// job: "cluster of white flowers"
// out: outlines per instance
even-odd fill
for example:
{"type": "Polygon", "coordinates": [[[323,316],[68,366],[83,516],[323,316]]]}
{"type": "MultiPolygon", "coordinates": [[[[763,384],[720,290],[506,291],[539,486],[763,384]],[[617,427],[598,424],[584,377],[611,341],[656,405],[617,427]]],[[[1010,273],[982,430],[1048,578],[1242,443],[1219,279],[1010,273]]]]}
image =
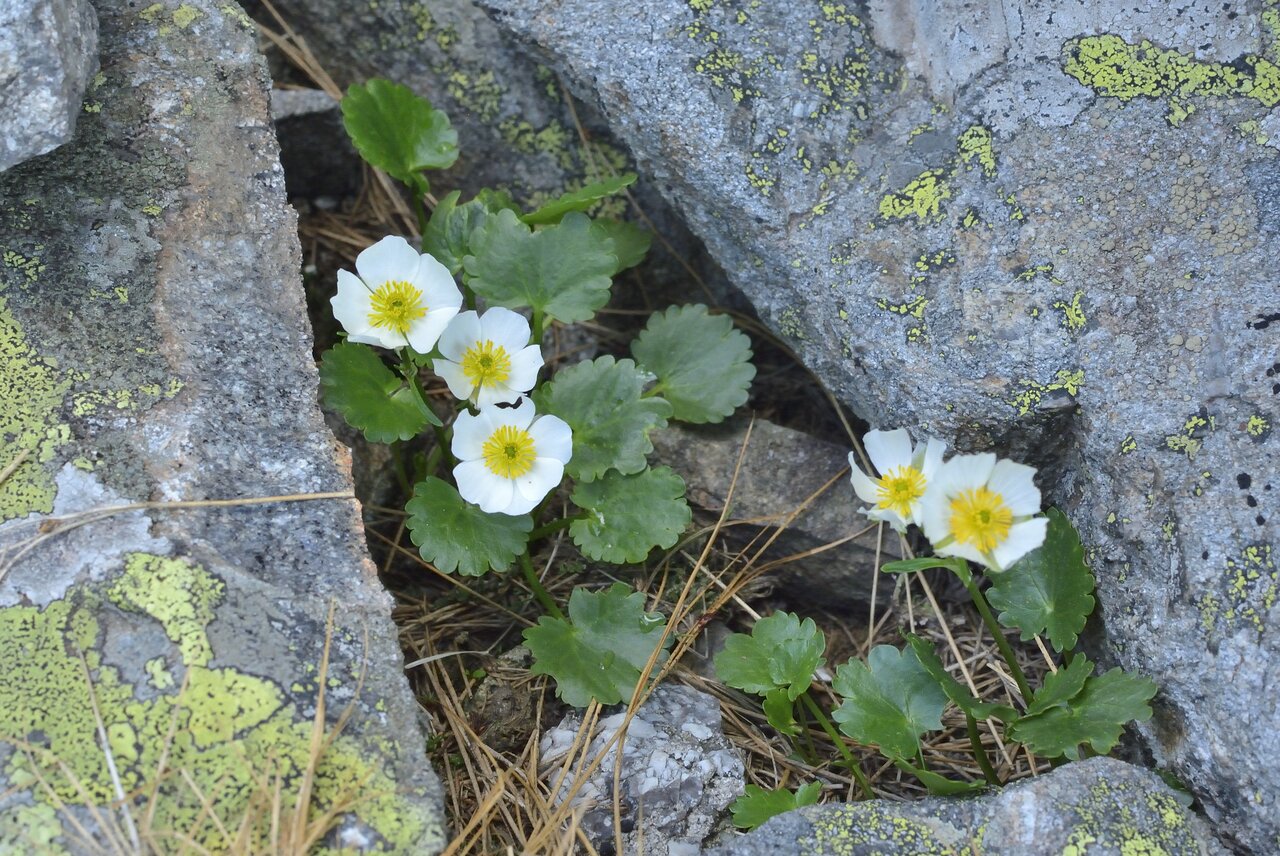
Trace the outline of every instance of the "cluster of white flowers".
{"type": "Polygon", "coordinates": [[[533,403],[521,397],[531,390],[544,363],[538,343],[532,343],[529,321],[511,310],[494,306],[483,313],[462,310],[462,295],[447,268],[427,254],[419,254],[404,238],[389,236],[361,252],[356,258],[356,274],[339,270],[337,294],[331,300],[335,316],[347,332],[349,341],[395,349],[408,345],[422,355],[438,351],[431,368],[444,380],[452,394],[476,408],[478,413],[461,412],[454,425],[452,452],[460,462],[453,471],[460,495],[486,512],[520,516],[532,510],[560,481],[573,449],[570,426],[554,415],[537,415],[533,403]]]}
{"type": "Polygon", "coordinates": [[[849,454],[852,484],[859,498],[873,506],[862,510],[870,519],[884,521],[901,533],[912,523],[921,527],[938,555],[963,557],[998,572],[1045,542],[1047,519],[1037,516],[1041,510],[1041,495],[1034,483],[1035,468],[987,454],[958,455],[943,462],[944,443],[932,438],[915,446],[905,428],[892,431],[870,431],[864,437],[864,447],[880,478],[864,473],[849,454]]]}

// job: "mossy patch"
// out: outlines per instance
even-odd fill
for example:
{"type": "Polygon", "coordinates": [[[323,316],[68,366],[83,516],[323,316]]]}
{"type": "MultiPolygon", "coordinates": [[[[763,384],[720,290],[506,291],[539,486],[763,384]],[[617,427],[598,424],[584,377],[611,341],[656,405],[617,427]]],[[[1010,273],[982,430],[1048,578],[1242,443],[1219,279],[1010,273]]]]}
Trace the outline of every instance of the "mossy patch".
{"type": "MultiPolygon", "coordinates": [[[[272,681],[233,668],[210,668],[211,649],[206,629],[225,593],[225,584],[199,566],[178,558],[135,554],[127,558],[123,573],[105,586],[105,596],[83,587],[43,608],[15,606],[0,611],[0,668],[7,676],[0,688],[0,738],[23,745],[10,753],[3,769],[10,783],[28,791],[31,802],[0,812],[0,848],[23,837],[57,843],[64,820],[55,809],[56,799],[73,806],[108,803],[116,796],[92,709],[96,703],[123,789],[135,794],[134,817],[142,816],[145,796],[154,786],[152,830],[180,832],[210,851],[223,851],[230,845],[223,830],[250,816],[254,853],[271,849],[269,813],[253,810],[264,782],[279,780],[287,811],[311,757],[312,724],[272,681]],[[155,619],[174,643],[184,679],[176,688],[162,663],[148,670],[153,698],[145,699],[104,659],[102,615],[114,605],[155,619]],[[210,817],[201,805],[211,800],[218,817],[210,817]]],[[[346,806],[368,832],[375,850],[402,852],[422,843],[430,823],[423,810],[398,795],[380,750],[342,734],[330,746],[314,769],[311,814],[346,806]]],[[[180,850],[178,838],[154,837],[180,850]]],[[[443,830],[435,829],[436,844],[443,840],[443,830]]]]}

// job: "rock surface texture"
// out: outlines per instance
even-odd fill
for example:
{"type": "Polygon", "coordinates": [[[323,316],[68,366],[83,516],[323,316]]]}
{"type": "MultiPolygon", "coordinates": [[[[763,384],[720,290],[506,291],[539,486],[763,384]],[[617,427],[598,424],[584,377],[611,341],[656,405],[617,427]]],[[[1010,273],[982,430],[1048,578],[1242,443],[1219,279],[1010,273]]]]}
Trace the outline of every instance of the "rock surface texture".
{"type": "Polygon", "coordinates": [[[1049,774],[1012,785],[994,795],[970,799],[932,798],[906,803],[883,801],[807,807],[772,819],[751,833],[733,837],[707,856],[865,856],[978,853],[988,856],[1053,856],[1088,853],[1092,856],[1134,856],[1141,853],[1168,856],[1207,856],[1224,852],[1205,828],[1204,823],[1182,807],[1172,791],[1153,774],[1113,759],[1097,758],[1067,765],[1049,774]]]}
{"type": "Polygon", "coordinates": [[[597,0],[484,0],[500,25],[532,43],[584,99],[597,103],[646,173],[661,185],[734,282],[839,396],[876,427],[930,431],[963,450],[994,448],[1043,466],[1042,485],[1080,528],[1097,574],[1107,656],[1161,684],[1155,718],[1142,730],[1153,755],[1192,787],[1207,813],[1238,846],[1268,853],[1280,845],[1280,769],[1269,761],[1280,749],[1280,593],[1275,552],[1280,491],[1277,259],[1280,250],[1280,9],[1275,1],[1136,5],[1112,0],[1063,5],[1043,0],[759,3],[745,0],[641,0],[623,5],[597,0]]]}
{"type": "Polygon", "coordinates": [[[99,22],[88,0],[0,0],[0,171],[51,150],[71,139],[85,92],[98,68],[97,42],[99,22]]]}
{"type": "Polygon", "coordinates": [[[366,556],[345,453],[321,421],[299,270],[300,251],[268,112],[268,83],[251,22],[235,5],[206,0],[148,5],[101,0],[101,76],[71,144],[0,176],[0,672],[0,759],[0,853],[141,852],[137,843],[190,840],[207,851],[302,852],[306,834],[287,842],[298,794],[310,792],[313,822],[333,813],[337,827],[317,843],[348,852],[436,853],[445,840],[439,784],[425,762],[419,712],[404,679],[389,603],[366,556]],[[313,495],[310,499],[178,508],[163,503],[313,495]],[[285,804],[280,836],[272,837],[271,795],[277,788],[285,804]],[[319,721],[332,741],[313,763],[313,724],[319,721]],[[111,515],[98,510],[131,502],[153,505],[111,515]],[[107,807],[123,793],[129,816],[107,807]],[[248,841],[227,840],[247,820],[248,841]]]}
{"type": "MultiPolygon", "coordinates": [[[[721,820],[730,804],[743,792],[744,765],[740,752],[723,736],[719,703],[714,697],[687,687],[667,685],[657,687],[628,724],[622,757],[620,813],[624,853],[640,856],[693,856],[721,820]]],[[[606,749],[625,720],[626,710],[599,719],[585,756],[592,759],[604,753],[604,762],[573,796],[574,805],[585,809],[580,826],[601,853],[614,852],[612,799],[617,747],[606,749]]],[[[555,782],[582,726],[581,714],[575,711],[543,735],[541,742],[542,763],[555,782]]],[[[559,799],[564,800],[573,785],[573,775],[566,776],[559,799]]]]}

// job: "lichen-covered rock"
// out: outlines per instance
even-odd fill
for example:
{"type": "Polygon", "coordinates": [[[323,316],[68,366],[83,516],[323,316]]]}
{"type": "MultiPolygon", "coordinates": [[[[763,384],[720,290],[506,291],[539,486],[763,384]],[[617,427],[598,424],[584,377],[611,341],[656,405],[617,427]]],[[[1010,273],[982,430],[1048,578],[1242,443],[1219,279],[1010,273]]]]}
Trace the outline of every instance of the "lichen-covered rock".
{"type": "Polygon", "coordinates": [[[806,807],[772,819],[753,832],[730,839],[707,856],[774,856],[780,852],[800,856],[959,856],[976,852],[988,856],[1061,856],[1066,853],[1094,856],[1206,856],[1225,852],[1198,818],[1185,809],[1171,790],[1151,773],[1113,759],[1096,758],[1064,766],[1046,775],[1009,786],[998,793],[971,799],[933,798],[907,803],[884,801],[806,807]]]}
{"type": "Polygon", "coordinates": [[[776,560],[787,559],[774,576],[787,590],[837,609],[850,610],[875,598],[883,602],[893,590],[896,578],[875,579],[877,552],[882,563],[902,557],[896,536],[888,529],[882,534],[857,510],[861,506],[847,477],[822,490],[847,464],[848,449],[760,419],[734,418],[718,425],[685,426],[675,423],[652,436],[656,460],[675,469],[685,479],[689,502],[718,516],[732,492],[728,520],[736,522],[723,530],[721,537],[737,547],[752,546],[747,555],[754,555],[767,540],[774,539],[756,561],[757,568],[776,560]]]}
{"type": "MultiPolygon", "coordinates": [[[[620,777],[623,854],[662,856],[694,853],[721,821],[728,806],[744,791],[742,754],[723,736],[719,704],[714,697],[685,686],[659,685],[631,719],[626,732],[620,777]]],[[[603,755],[603,764],[572,796],[573,806],[583,811],[580,826],[600,853],[614,853],[613,806],[614,767],[617,759],[616,745],[606,750],[626,717],[625,709],[599,719],[585,755],[590,759],[603,755]]],[[[558,780],[582,724],[581,714],[575,710],[541,737],[541,759],[553,782],[558,780]]],[[[573,785],[573,772],[564,778],[558,800],[564,800],[573,785]]]]}
{"type": "Polygon", "coordinates": [[[365,852],[436,853],[445,840],[439,785],[424,759],[418,710],[404,679],[389,602],[367,558],[345,454],[322,422],[299,273],[300,251],[268,114],[268,84],[251,23],[236,5],[205,0],[147,5],[100,0],[102,74],[71,144],[0,176],[0,657],[1,852],[99,852],[109,841],[154,843],[165,853],[187,839],[210,851],[299,852],[305,834],[288,845],[273,834],[272,793],[283,799],[279,835],[290,835],[298,798],[309,791],[313,823],[331,811],[336,827],[316,844],[365,852]],[[313,725],[318,718],[332,740],[317,757],[313,725]],[[109,515],[99,510],[132,502],[154,504],[109,515]],[[123,793],[131,821],[107,807],[123,793]],[[228,841],[247,819],[245,843],[228,841]]]}
{"type": "Polygon", "coordinates": [[[1114,0],[1064,5],[1040,0],[985,4],[965,0],[763,3],[734,0],[641,0],[623,5],[595,0],[483,0],[503,27],[535,44],[582,98],[596,102],[644,170],[662,185],[732,279],[837,394],[876,427],[930,431],[963,450],[994,448],[1045,467],[1041,484],[1080,528],[1097,574],[1108,656],[1155,679],[1163,690],[1145,735],[1155,757],[1191,785],[1210,817],[1245,847],[1272,851],[1280,839],[1280,769],[1267,760],[1280,750],[1280,581],[1275,562],[1280,463],[1275,259],[1280,252],[1280,118],[1280,6],[1274,1],[1135,6],[1114,0]]]}
{"type": "Polygon", "coordinates": [[[51,150],[71,139],[86,89],[98,68],[97,42],[98,22],[89,0],[0,0],[0,171],[51,150]]]}

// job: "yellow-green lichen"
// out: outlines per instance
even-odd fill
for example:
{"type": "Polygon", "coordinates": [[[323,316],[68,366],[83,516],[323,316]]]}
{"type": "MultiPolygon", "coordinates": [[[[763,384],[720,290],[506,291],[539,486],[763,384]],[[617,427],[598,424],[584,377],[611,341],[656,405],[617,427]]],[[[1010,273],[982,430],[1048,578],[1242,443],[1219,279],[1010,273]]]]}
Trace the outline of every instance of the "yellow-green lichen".
{"type": "Polygon", "coordinates": [[[1267,418],[1260,414],[1253,414],[1248,418],[1245,428],[1246,433],[1251,437],[1258,440],[1264,439],[1270,434],[1271,424],[1267,418]]]}
{"type": "Polygon", "coordinates": [[[53,459],[56,450],[70,439],[69,427],[59,419],[59,410],[71,382],[49,361],[42,359],[27,342],[21,327],[8,310],[5,299],[0,297],[0,400],[5,404],[0,409],[0,437],[3,441],[0,471],[5,470],[21,457],[22,461],[0,485],[0,521],[36,512],[48,512],[52,510],[56,490],[52,474],[46,465],[53,459]]]}
{"type": "Polygon", "coordinates": [[[957,856],[974,852],[965,832],[940,819],[933,821],[904,817],[892,808],[872,803],[863,803],[846,807],[838,811],[826,811],[811,817],[812,831],[797,842],[800,854],[849,854],[865,852],[881,852],[910,853],[919,856],[957,856]]]}
{"type": "Polygon", "coordinates": [[[1273,561],[1271,544],[1257,543],[1246,546],[1238,556],[1226,558],[1226,598],[1229,605],[1222,617],[1231,625],[1238,619],[1246,620],[1258,633],[1264,629],[1263,620],[1275,604],[1280,590],[1280,576],[1273,561]]]}
{"type": "Polygon", "coordinates": [[[1258,145],[1263,146],[1267,145],[1270,140],[1269,136],[1262,128],[1260,124],[1257,120],[1248,120],[1238,123],[1235,127],[1236,131],[1245,139],[1253,142],[1258,145]]]}
{"type": "MultiPolygon", "coordinates": [[[[103,629],[96,618],[106,607],[92,589],[81,588],[43,608],[15,606],[0,611],[0,668],[7,678],[0,686],[0,739],[28,742],[30,750],[12,752],[3,771],[11,784],[28,791],[29,804],[0,811],[0,846],[9,840],[15,826],[56,845],[63,826],[56,806],[101,805],[115,800],[114,774],[127,792],[147,795],[130,802],[137,818],[149,812],[151,837],[168,853],[183,850],[183,836],[199,849],[225,853],[240,822],[247,819],[247,850],[273,851],[269,792],[278,780],[283,812],[292,810],[301,775],[311,767],[315,773],[310,806],[313,819],[332,806],[347,806],[375,836],[375,849],[402,853],[423,842],[429,822],[422,809],[400,798],[378,755],[388,749],[339,734],[316,763],[311,765],[312,725],[269,680],[231,668],[209,668],[210,644],[206,632],[225,585],[197,565],[171,558],[133,554],[120,577],[107,585],[107,600],[155,619],[176,644],[185,685],[175,692],[162,657],[147,663],[145,671],[158,695],[140,701],[137,692],[103,656],[103,629]],[[94,704],[100,713],[115,774],[99,741],[94,704]]],[[[434,829],[435,845],[443,844],[442,830],[434,829]]]]}
{"type": "Polygon", "coordinates": [[[1130,434],[1125,437],[1121,442],[1120,449],[1120,453],[1126,455],[1134,452],[1137,448],[1137,444],[1135,438],[1130,434]]]}
{"type": "Polygon", "coordinates": [[[1173,451],[1186,454],[1189,459],[1193,458],[1200,448],[1207,431],[1216,430],[1216,420],[1202,408],[1195,413],[1189,415],[1184,421],[1182,428],[1178,432],[1165,436],[1164,443],[1166,448],[1173,451]]]}
{"type": "Polygon", "coordinates": [[[205,14],[199,9],[189,5],[183,4],[171,14],[172,19],[175,25],[180,29],[185,29],[205,14]]]}
{"type": "Polygon", "coordinates": [[[993,135],[990,129],[980,125],[974,125],[965,130],[957,140],[958,156],[968,170],[978,165],[987,178],[995,178],[997,166],[993,135]]]}
{"type": "Polygon", "coordinates": [[[1076,291],[1070,302],[1062,301],[1055,301],[1051,306],[1062,313],[1061,325],[1073,334],[1076,334],[1083,330],[1087,323],[1087,319],[1081,304],[1084,295],[1082,291],[1076,291]]]}
{"type": "Polygon", "coordinates": [[[41,274],[46,270],[46,266],[38,256],[26,256],[11,250],[5,250],[1,258],[5,267],[16,270],[22,273],[28,282],[33,283],[37,282],[41,274]]]}
{"type": "Polygon", "coordinates": [[[947,172],[941,169],[929,169],[918,175],[899,191],[888,193],[881,198],[878,209],[881,218],[886,221],[899,221],[914,218],[923,223],[941,220],[945,215],[944,201],[952,197],[947,172]]]}
{"type": "Polygon", "coordinates": [[[1063,45],[1064,72],[1101,95],[1127,101],[1140,97],[1170,99],[1166,120],[1175,127],[1194,112],[1195,106],[1188,99],[1194,97],[1234,97],[1253,99],[1269,109],[1280,102],[1280,67],[1262,56],[1249,54],[1231,63],[1204,62],[1187,53],[1163,49],[1146,40],[1134,44],[1112,34],[1071,39],[1063,45]]]}
{"type": "Polygon", "coordinates": [[[1044,384],[1028,379],[1022,379],[1017,383],[1022,389],[1007,402],[1018,411],[1018,415],[1024,416],[1037,406],[1046,393],[1061,390],[1073,396],[1077,395],[1084,380],[1084,370],[1058,370],[1054,381],[1044,384]]]}

